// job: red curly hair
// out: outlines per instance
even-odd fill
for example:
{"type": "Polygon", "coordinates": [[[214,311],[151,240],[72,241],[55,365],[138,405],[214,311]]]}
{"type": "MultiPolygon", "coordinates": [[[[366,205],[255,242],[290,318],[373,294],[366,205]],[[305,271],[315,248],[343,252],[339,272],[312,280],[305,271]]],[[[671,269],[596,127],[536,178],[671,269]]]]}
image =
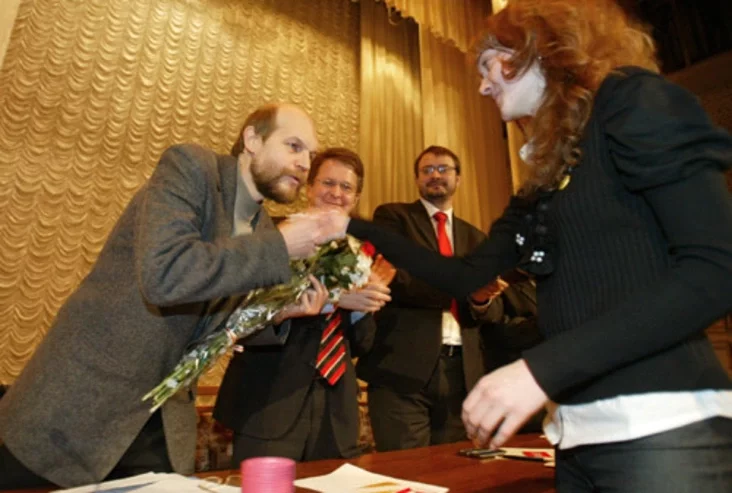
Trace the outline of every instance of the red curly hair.
{"type": "Polygon", "coordinates": [[[612,70],[625,65],[633,65],[659,72],[654,43],[648,29],[637,21],[632,19],[612,0],[511,0],[506,8],[487,19],[485,29],[475,46],[478,58],[487,49],[509,49],[515,52],[503,65],[504,76],[509,79],[522,75],[537,59],[546,79],[546,91],[541,104],[526,130],[534,148],[530,160],[533,172],[522,188],[522,195],[538,190],[555,188],[568,168],[576,166],[581,156],[579,144],[592,109],[594,96],[601,83],[612,70]]]}

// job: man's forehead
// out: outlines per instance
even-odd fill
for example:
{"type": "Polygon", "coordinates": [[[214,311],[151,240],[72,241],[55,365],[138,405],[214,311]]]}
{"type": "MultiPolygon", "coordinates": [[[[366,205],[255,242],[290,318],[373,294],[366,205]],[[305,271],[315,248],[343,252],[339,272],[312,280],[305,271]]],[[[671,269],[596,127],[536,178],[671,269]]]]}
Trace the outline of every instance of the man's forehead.
{"type": "Polygon", "coordinates": [[[357,175],[352,167],[338,159],[332,158],[328,158],[323,162],[318,171],[318,177],[329,173],[334,174],[344,174],[347,179],[355,181],[357,180],[357,175]]]}
{"type": "Polygon", "coordinates": [[[452,163],[453,161],[452,157],[447,154],[437,155],[433,153],[428,153],[423,155],[420,160],[420,164],[427,163],[452,163]]]}
{"type": "Polygon", "coordinates": [[[287,106],[279,109],[276,120],[277,127],[275,131],[285,138],[298,138],[309,150],[314,151],[317,147],[318,143],[313,122],[307,114],[298,108],[287,106]]]}

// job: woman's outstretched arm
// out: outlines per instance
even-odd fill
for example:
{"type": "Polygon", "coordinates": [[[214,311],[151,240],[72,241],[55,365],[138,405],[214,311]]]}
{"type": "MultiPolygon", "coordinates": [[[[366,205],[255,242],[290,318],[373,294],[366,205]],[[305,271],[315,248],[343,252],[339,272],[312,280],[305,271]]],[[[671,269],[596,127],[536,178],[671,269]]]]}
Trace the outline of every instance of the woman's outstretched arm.
{"type": "Polygon", "coordinates": [[[464,299],[471,293],[494,279],[499,274],[514,267],[518,261],[519,256],[515,244],[515,238],[523,213],[517,205],[520,199],[514,199],[500,218],[492,225],[488,238],[484,241],[470,254],[464,257],[447,257],[422,246],[399,234],[365,220],[351,219],[346,232],[358,238],[370,241],[385,258],[397,267],[405,270],[414,276],[458,299],[464,299]]]}

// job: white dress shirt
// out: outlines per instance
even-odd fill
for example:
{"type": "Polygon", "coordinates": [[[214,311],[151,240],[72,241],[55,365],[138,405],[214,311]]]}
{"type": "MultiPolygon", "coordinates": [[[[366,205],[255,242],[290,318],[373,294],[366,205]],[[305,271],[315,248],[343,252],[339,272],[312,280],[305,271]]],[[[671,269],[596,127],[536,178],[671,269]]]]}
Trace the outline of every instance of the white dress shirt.
{"type": "MultiPolygon", "coordinates": [[[[462,345],[461,335],[459,322],[455,318],[450,310],[447,310],[442,312],[442,343],[446,345],[462,345]]],[[[453,234],[453,208],[442,210],[431,203],[421,198],[419,199],[425,208],[429,216],[435,233],[435,237],[437,237],[437,223],[433,216],[437,212],[441,212],[445,213],[447,217],[446,226],[446,233],[453,251],[455,252],[453,234]]]]}
{"type": "Polygon", "coordinates": [[[712,390],[702,390],[687,392],[656,392],[633,395],[624,395],[578,405],[560,405],[550,402],[547,406],[548,414],[544,422],[544,431],[549,441],[560,449],[568,449],[582,445],[618,442],[636,439],[675,429],[714,417],[724,417],[732,419],[732,391],[712,390]]]}

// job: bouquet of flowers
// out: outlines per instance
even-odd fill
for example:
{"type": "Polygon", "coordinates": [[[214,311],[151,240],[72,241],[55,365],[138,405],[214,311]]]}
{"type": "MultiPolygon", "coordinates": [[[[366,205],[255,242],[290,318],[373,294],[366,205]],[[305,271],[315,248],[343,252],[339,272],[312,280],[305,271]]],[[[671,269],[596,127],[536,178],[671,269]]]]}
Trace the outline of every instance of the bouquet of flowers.
{"type": "Polygon", "coordinates": [[[330,302],[336,303],[343,291],[363,286],[369,278],[374,250],[373,245],[367,242],[363,243],[351,236],[347,236],[343,239],[331,242],[320,246],[314,255],[306,259],[292,260],[290,264],[292,276],[288,283],[251,291],[242,303],[232,314],[227,321],[224,329],[210,334],[183,356],[170,375],[143,397],[143,401],[152,399],[151,413],[164,404],[167,399],[183,388],[187,388],[235,343],[237,339],[250,335],[264,328],[287,306],[298,301],[300,297],[311,285],[309,276],[313,275],[328,289],[330,302]]]}

